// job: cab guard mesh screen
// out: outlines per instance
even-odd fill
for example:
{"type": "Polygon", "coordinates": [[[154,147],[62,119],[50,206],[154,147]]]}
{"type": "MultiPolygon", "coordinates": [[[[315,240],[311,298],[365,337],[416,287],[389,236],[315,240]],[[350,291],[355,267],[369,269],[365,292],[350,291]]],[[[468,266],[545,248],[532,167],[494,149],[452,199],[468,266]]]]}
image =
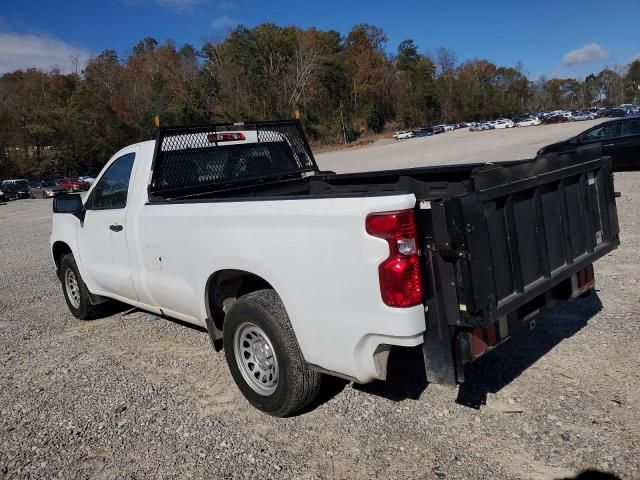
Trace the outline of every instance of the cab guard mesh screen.
{"type": "Polygon", "coordinates": [[[160,129],[157,134],[149,193],[155,197],[167,198],[205,194],[238,185],[245,185],[285,177],[298,176],[319,171],[299,121],[272,121],[183,127],[173,127],[160,129]]]}

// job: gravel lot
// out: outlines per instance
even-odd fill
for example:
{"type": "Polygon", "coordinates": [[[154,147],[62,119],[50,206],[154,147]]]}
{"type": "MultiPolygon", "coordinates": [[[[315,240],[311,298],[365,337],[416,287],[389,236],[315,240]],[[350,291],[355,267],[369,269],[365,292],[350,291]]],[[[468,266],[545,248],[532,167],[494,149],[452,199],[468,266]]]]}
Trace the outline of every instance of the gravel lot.
{"type": "Polygon", "coordinates": [[[598,119],[590,121],[571,122],[562,124],[471,132],[465,128],[428,137],[422,137],[397,141],[391,138],[385,138],[365,147],[354,147],[315,155],[322,169],[331,170],[343,173],[366,170],[377,170],[446,164],[503,161],[533,158],[540,147],[569,138],[608,119],[598,119]]]}
{"type": "MultiPolygon", "coordinates": [[[[640,478],[640,403],[638,307],[640,296],[640,173],[618,174],[617,187],[623,195],[618,202],[623,245],[596,265],[598,294],[571,302],[539,318],[535,331],[524,332],[466,369],[468,383],[458,388],[426,385],[419,351],[411,350],[392,356],[389,382],[357,387],[338,380],[327,383],[322,399],[302,416],[279,420],[259,413],[244,400],[231,379],[222,354],[213,352],[205,332],[163,319],[151,320],[140,312],[124,315],[121,311],[98,321],[78,322],[68,312],[48,254],[51,202],[44,200],[21,200],[0,206],[0,479],[27,478],[266,478],[337,479],[368,478],[511,478],[533,479],[570,477],[591,468],[628,478],[640,478]]],[[[449,148],[458,146],[465,132],[453,132],[449,148]]],[[[466,133],[488,139],[504,132],[466,133]]],[[[521,130],[538,134],[538,127],[503,133],[522,135],[521,130]]],[[[409,141],[444,142],[446,136],[409,141]]],[[[379,145],[353,152],[374,151],[379,145]]]]}

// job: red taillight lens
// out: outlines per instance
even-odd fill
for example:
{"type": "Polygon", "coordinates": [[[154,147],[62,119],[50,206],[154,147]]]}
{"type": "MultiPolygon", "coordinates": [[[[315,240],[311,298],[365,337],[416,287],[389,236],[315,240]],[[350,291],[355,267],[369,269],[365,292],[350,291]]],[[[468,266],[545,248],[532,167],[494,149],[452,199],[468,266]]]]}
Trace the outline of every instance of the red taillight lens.
{"type": "Polygon", "coordinates": [[[382,299],[386,305],[393,307],[409,307],[421,304],[423,298],[416,223],[413,210],[404,210],[402,211],[375,213],[368,215],[366,219],[366,231],[371,235],[387,240],[390,252],[389,256],[379,267],[379,279],[382,299]]]}
{"type": "Polygon", "coordinates": [[[237,132],[228,132],[224,133],[212,133],[207,135],[207,138],[210,143],[230,141],[242,141],[246,139],[243,133],[237,132]]]}

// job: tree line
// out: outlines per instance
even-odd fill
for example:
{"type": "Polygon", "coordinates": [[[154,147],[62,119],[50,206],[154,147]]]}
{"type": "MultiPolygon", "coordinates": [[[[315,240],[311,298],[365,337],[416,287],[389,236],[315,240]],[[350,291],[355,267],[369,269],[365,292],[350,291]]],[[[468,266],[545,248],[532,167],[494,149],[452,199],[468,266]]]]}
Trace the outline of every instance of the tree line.
{"type": "Polygon", "coordinates": [[[0,177],[19,176],[73,175],[96,173],[116,150],[132,142],[152,138],[156,114],[163,125],[203,123],[244,120],[290,118],[298,113],[312,143],[349,143],[364,134],[383,131],[385,127],[408,128],[446,122],[487,120],[529,111],[609,105],[638,100],[640,93],[640,60],[620,69],[605,69],[580,81],[572,78],[542,78],[533,82],[524,75],[522,65],[503,67],[481,58],[458,62],[453,51],[440,47],[432,54],[423,54],[411,38],[401,42],[394,54],[388,54],[386,34],[378,27],[366,24],[355,25],[345,37],[338,32],[263,24],[250,29],[239,25],[220,42],[206,42],[198,49],[188,43],[179,47],[171,40],[161,44],[151,37],[138,42],[124,59],[110,49],[89,60],[81,73],[64,74],[55,69],[49,72],[32,69],[14,71],[0,76],[0,177]]]}

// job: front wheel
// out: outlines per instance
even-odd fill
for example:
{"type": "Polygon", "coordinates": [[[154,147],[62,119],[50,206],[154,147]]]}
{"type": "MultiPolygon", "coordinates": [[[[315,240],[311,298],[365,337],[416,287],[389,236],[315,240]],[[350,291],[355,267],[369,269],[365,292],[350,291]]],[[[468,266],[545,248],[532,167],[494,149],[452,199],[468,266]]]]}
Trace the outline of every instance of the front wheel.
{"type": "Polygon", "coordinates": [[[226,359],[235,382],[247,400],[255,407],[273,416],[282,417],[291,415],[304,408],[317,396],[321,382],[321,374],[310,369],[303,357],[283,304],[274,290],[260,290],[240,297],[231,307],[225,318],[223,330],[223,340],[226,359]]]}
{"type": "Polygon", "coordinates": [[[99,307],[91,303],[89,292],[79,273],[75,260],[72,254],[67,254],[62,259],[60,265],[60,277],[64,295],[68,308],[75,317],[82,320],[93,318],[99,312],[99,307]]]}

